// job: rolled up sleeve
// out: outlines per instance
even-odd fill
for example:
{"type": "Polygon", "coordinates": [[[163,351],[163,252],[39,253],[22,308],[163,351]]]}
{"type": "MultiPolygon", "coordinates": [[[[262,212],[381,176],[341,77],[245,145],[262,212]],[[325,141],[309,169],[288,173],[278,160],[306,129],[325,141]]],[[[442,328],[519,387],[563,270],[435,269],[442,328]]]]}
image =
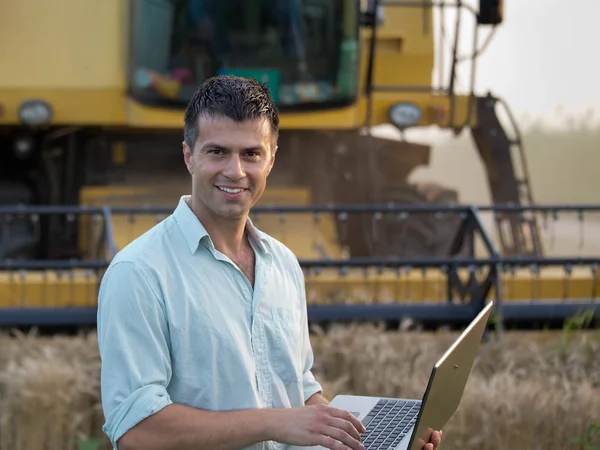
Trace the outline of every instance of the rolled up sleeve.
{"type": "Polygon", "coordinates": [[[97,323],[98,339],[101,361],[101,396],[105,422],[103,430],[109,438],[114,449],[117,449],[117,440],[130,429],[143,420],[159,411],[172,402],[166,389],[171,377],[171,368],[167,325],[164,305],[157,293],[157,289],[151,286],[145,273],[134,262],[122,261],[110,266],[104,276],[99,290],[97,323]]]}
{"type": "Polygon", "coordinates": [[[303,382],[304,400],[305,402],[317,392],[322,392],[322,387],[320,383],[316,380],[310,368],[306,368],[308,366],[312,366],[312,350],[311,352],[311,356],[306,359],[307,363],[303,374],[303,382]]]}

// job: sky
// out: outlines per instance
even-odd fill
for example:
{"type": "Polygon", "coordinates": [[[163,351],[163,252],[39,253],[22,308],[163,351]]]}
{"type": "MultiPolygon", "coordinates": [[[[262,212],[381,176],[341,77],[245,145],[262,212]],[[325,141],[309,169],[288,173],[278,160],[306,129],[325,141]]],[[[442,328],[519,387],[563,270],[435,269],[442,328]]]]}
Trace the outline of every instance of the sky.
{"type": "MultiPolygon", "coordinates": [[[[511,108],[518,116],[542,117],[550,123],[556,119],[557,109],[562,106],[565,112],[578,112],[593,108],[596,113],[595,117],[600,120],[600,0],[505,0],[504,22],[497,28],[494,36],[486,51],[480,56],[477,67],[476,88],[482,94],[489,90],[508,101],[511,108]]],[[[474,22],[465,13],[462,39],[465,44],[470,44],[469,33],[474,22]]],[[[448,14],[445,21],[449,30],[453,32],[454,16],[448,14]]],[[[482,43],[489,31],[483,28],[479,35],[482,43]]],[[[465,2],[477,7],[479,0],[468,0],[465,2]]],[[[464,46],[460,53],[469,54],[469,45],[464,46]]],[[[461,76],[460,81],[469,79],[466,73],[461,76]]]]}

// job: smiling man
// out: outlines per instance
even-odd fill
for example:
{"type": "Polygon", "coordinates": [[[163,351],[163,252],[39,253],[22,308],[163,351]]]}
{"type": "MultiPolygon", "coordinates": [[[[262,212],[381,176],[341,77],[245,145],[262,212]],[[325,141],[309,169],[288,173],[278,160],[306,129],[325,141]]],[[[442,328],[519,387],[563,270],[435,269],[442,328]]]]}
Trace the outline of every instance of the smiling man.
{"type": "Polygon", "coordinates": [[[111,263],[101,282],[98,305],[98,340],[102,362],[101,375],[102,404],[106,420],[103,428],[115,449],[244,449],[261,450],[285,448],[286,444],[305,446],[321,445],[330,449],[361,449],[360,434],[366,429],[351,413],[330,407],[312,373],[313,355],[309,339],[304,278],[297,259],[287,247],[254,227],[247,215],[262,195],[277,152],[279,117],[267,88],[250,79],[223,76],[207,80],[198,90],[186,110],[183,150],[184,160],[192,182],[191,196],[183,196],[173,214],[124,248],[111,263]]]}

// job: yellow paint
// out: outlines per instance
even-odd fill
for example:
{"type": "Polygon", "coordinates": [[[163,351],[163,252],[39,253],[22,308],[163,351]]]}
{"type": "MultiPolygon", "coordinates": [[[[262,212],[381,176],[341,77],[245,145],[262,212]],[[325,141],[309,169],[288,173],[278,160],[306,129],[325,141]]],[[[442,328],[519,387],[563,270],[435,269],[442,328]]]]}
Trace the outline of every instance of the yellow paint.
{"type": "Polygon", "coordinates": [[[267,187],[257,205],[272,206],[284,205],[293,206],[310,206],[311,191],[307,188],[289,187],[290,188],[282,187],[267,187]]]}
{"type": "MultiPolygon", "coordinates": [[[[367,114],[367,100],[363,95],[355,105],[342,108],[306,113],[281,113],[281,129],[352,129],[364,126],[367,114]]],[[[372,125],[389,123],[389,110],[392,105],[401,102],[413,102],[425,112],[419,126],[435,125],[446,126],[450,125],[448,116],[441,122],[434,120],[432,110],[437,109],[443,109],[449,113],[450,109],[450,101],[448,97],[434,95],[429,93],[377,93],[373,94],[372,109],[372,125]]],[[[131,99],[128,103],[128,124],[133,127],[140,128],[153,128],[178,129],[182,127],[182,111],[169,109],[162,109],[145,106],[131,99]]],[[[465,96],[456,96],[455,101],[455,118],[451,125],[461,127],[467,122],[467,114],[469,99],[465,96]]],[[[476,110],[473,105],[470,124],[475,124],[475,116],[476,110]]],[[[388,62],[385,67],[391,66],[388,62]]]]}
{"type": "Polygon", "coordinates": [[[6,88],[0,83],[0,103],[4,105],[5,113],[0,118],[0,125],[15,125],[19,124],[18,115],[19,106],[24,100],[31,99],[44,100],[53,107],[53,124],[67,126],[91,126],[95,125],[114,126],[123,126],[127,123],[126,108],[126,99],[120,90],[108,88],[99,88],[95,89],[85,88],[62,88],[58,89],[42,88],[6,88]]]}
{"type": "MultiPolygon", "coordinates": [[[[447,302],[447,285],[446,276],[437,270],[427,270],[424,276],[421,270],[412,270],[408,275],[403,271],[399,276],[390,268],[379,274],[376,268],[370,268],[365,276],[363,269],[350,269],[347,275],[341,275],[338,269],[322,269],[318,275],[307,273],[307,295],[311,303],[388,303],[398,300],[405,303],[419,303],[425,301],[442,303],[447,302]]],[[[528,270],[518,270],[515,275],[505,274],[501,276],[504,302],[549,300],[562,301],[591,297],[594,281],[589,270],[575,270],[569,279],[565,279],[562,271],[549,269],[543,271],[538,283],[528,270]]],[[[466,271],[461,271],[461,278],[466,279],[468,275],[466,271]]],[[[494,298],[496,290],[492,289],[488,298],[494,298]]],[[[600,293],[600,282],[596,281],[596,290],[600,293]]]]}
{"type": "MultiPolygon", "coordinates": [[[[174,129],[181,129],[183,125],[183,111],[150,107],[126,98],[117,90],[57,90],[39,89],[31,90],[21,89],[7,90],[0,89],[0,101],[5,107],[5,113],[0,118],[0,124],[18,124],[18,106],[25,100],[30,98],[44,100],[53,106],[54,114],[53,123],[57,125],[72,125],[83,126],[102,125],[118,127],[174,129]]],[[[281,115],[281,129],[351,129],[362,126],[366,117],[367,100],[363,97],[357,104],[344,108],[306,113],[287,113],[281,115]]],[[[421,107],[424,113],[421,125],[437,124],[443,126],[448,126],[447,120],[436,122],[431,113],[434,108],[441,108],[450,113],[450,98],[426,93],[374,93],[372,121],[373,125],[389,123],[388,110],[394,104],[400,102],[411,102],[421,107]]],[[[468,97],[458,96],[455,100],[455,119],[453,124],[463,126],[467,118],[468,97]]],[[[476,109],[472,109],[472,125],[476,109]]]]}
{"type": "MultiPolygon", "coordinates": [[[[3,89],[18,89],[91,90],[112,89],[122,91],[125,87],[125,24],[126,20],[125,7],[129,2],[122,0],[104,0],[100,1],[80,0],[3,0],[0,18],[0,85],[3,89]]],[[[94,106],[81,104],[82,108],[94,106]]]]}
{"type": "MultiPolygon", "coordinates": [[[[4,89],[0,88],[0,103],[4,105],[5,113],[0,118],[0,125],[18,124],[18,107],[25,99],[40,99],[49,103],[54,110],[53,124],[84,126],[102,125],[116,127],[175,129],[183,129],[183,114],[182,110],[164,109],[148,106],[126,98],[121,91],[106,89],[55,89],[4,89]]],[[[352,129],[363,126],[366,116],[367,100],[363,96],[357,104],[343,108],[305,113],[286,113],[281,115],[281,129],[352,129]]],[[[389,123],[388,112],[392,105],[399,102],[413,102],[422,108],[424,115],[419,125],[425,126],[431,124],[444,126],[448,125],[448,121],[436,122],[432,117],[430,111],[436,107],[450,111],[450,98],[427,93],[373,93],[372,125],[389,123]]],[[[460,95],[456,100],[454,124],[462,126],[466,120],[468,98],[460,95]]],[[[472,109],[472,124],[474,120],[475,109],[472,109]]]]}
{"type": "MultiPolygon", "coordinates": [[[[403,303],[412,303],[431,302],[443,304],[447,301],[445,276],[436,270],[428,271],[424,277],[419,270],[398,276],[391,271],[379,275],[372,267],[366,277],[361,269],[351,269],[347,275],[340,275],[339,271],[334,269],[324,269],[318,274],[310,273],[306,274],[306,291],[309,304],[368,304],[391,303],[398,300],[403,303]]],[[[17,307],[48,307],[95,306],[97,301],[98,277],[91,271],[65,271],[62,277],[50,271],[44,275],[42,272],[27,272],[22,276],[18,273],[0,272],[0,308],[17,307]]],[[[575,271],[566,283],[562,273],[551,270],[544,274],[538,290],[530,275],[527,271],[520,271],[515,276],[503,275],[503,302],[524,301],[546,301],[567,302],[581,298],[590,298],[594,282],[588,271],[575,271]]],[[[596,289],[600,291],[600,283],[596,281],[596,289]]],[[[494,298],[493,289],[488,298],[494,298]]]]}
{"type": "Polygon", "coordinates": [[[27,272],[23,277],[18,273],[0,272],[0,308],[21,307],[45,307],[49,308],[95,306],[97,302],[98,279],[93,271],[65,271],[60,278],[55,271],[41,272],[27,272]]]}
{"type": "MultiPolygon", "coordinates": [[[[276,214],[252,214],[252,220],[257,227],[290,246],[298,257],[303,259],[338,258],[342,256],[342,250],[338,243],[334,217],[330,214],[320,214],[317,223],[313,214],[288,214],[281,217],[276,214]]],[[[149,194],[149,188],[139,187],[118,188],[114,187],[87,187],[82,190],[81,205],[92,207],[104,206],[142,205],[149,194]]],[[[111,222],[115,243],[118,250],[154,226],[166,217],[164,215],[140,214],[135,215],[111,213],[111,222]]],[[[310,200],[310,190],[300,188],[272,188],[266,191],[260,203],[262,205],[308,205],[310,200]]],[[[98,247],[97,243],[103,236],[104,219],[100,217],[91,220],[85,215],[80,218],[80,247],[88,254],[98,247]]]]}
{"type": "MultiPolygon", "coordinates": [[[[93,207],[97,208],[105,205],[116,206],[123,206],[132,205],[132,199],[138,199],[146,194],[147,190],[133,186],[127,186],[123,187],[111,186],[107,187],[103,186],[86,186],[80,192],[80,205],[86,207],[93,207]]],[[[79,247],[83,253],[92,258],[97,257],[96,252],[98,239],[102,236],[104,221],[103,217],[92,217],[88,214],[80,215],[79,224],[79,247]]]]}
{"type": "MultiPolygon", "coordinates": [[[[93,1],[89,0],[3,0],[0,22],[0,104],[5,111],[0,117],[0,125],[18,125],[18,106],[26,99],[42,99],[51,104],[54,110],[53,125],[100,126],[139,129],[147,128],[181,129],[183,125],[183,109],[165,109],[141,104],[127,97],[127,65],[129,2],[122,0],[93,1]]],[[[424,14],[424,8],[404,8],[386,7],[384,25],[378,32],[377,55],[375,62],[374,82],[381,85],[430,85],[434,61],[433,18],[431,9],[424,14]]],[[[366,103],[364,92],[366,79],[370,31],[362,29],[359,80],[360,94],[355,104],[334,110],[282,114],[281,125],[283,129],[355,129],[363,126],[366,118],[366,103]]],[[[450,125],[445,121],[437,122],[432,111],[441,107],[449,109],[449,98],[436,97],[428,93],[378,93],[374,95],[372,125],[388,123],[388,110],[394,102],[409,101],[420,106],[425,113],[420,125],[450,125]]],[[[458,101],[458,116],[452,126],[465,123],[466,98],[458,101]]]]}

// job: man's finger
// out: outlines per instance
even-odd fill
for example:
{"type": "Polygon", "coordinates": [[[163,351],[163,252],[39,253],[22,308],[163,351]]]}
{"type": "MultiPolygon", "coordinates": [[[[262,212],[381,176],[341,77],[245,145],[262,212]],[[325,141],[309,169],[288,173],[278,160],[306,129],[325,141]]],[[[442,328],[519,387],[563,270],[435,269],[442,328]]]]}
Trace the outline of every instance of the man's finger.
{"type": "Polygon", "coordinates": [[[332,426],[343,430],[355,439],[361,440],[360,433],[351,422],[338,418],[332,418],[330,424],[332,426]]]}
{"type": "Polygon", "coordinates": [[[344,431],[340,429],[332,427],[328,427],[322,436],[321,441],[321,445],[332,450],[342,449],[347,447],[353,450],[364,450],[364,446],[361,442],[354,439],[344,431]]]}
{"type": "Polygon", "coordinates": [[[362,423],[358,418],[348,411],[331,407],[332,411],[335,416],[350,421],[360,433],[366,432],[366,429],[362,423]]]}
{"type": "Polygon", "coordinates": [[[359,433],[363,433],[367,432],[365,427],[359,419],[351,413],[347,411],[347,418],[355,427],[359,432],[359,433]]]}

